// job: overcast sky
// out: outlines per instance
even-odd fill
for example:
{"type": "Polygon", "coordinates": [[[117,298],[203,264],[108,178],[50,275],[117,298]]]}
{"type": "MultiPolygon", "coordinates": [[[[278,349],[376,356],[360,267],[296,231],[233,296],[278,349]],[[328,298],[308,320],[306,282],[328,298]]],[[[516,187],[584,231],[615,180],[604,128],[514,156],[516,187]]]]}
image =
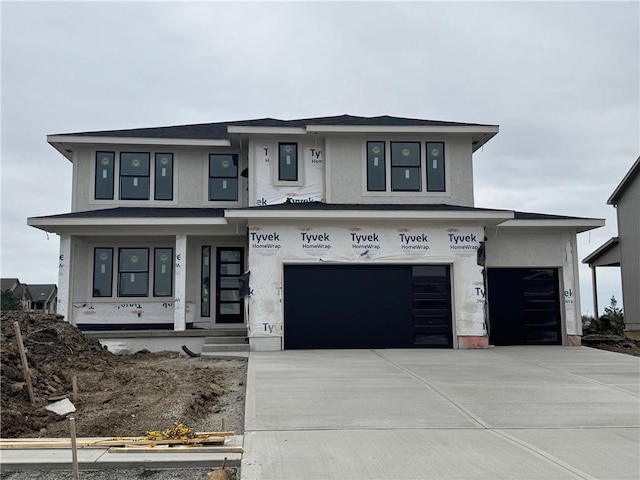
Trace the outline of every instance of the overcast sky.
{"type": "MultiPolygon", "coordinates": [[[[474,156],[476,206],[606,219],[607,226],[579,236],[579,260],[617,233],[615,210],[605,202],[640,153],[640,75],[640,2],[353,2],[246,3],[188,2],[1,2],[2,58],[2,218],[1,277],[19,277],[24,283],[57,283],[58,237],[27,226],[26,217],[70,212],[71,164],[46,143],[46,134],[212,122],[267,117],[285,119],[346,114],[367,116],[385,115],[500,125],[500,133],[474,156]]],[[[606,306],[612,294],[621,300],[619,268],[599,268],[600,307],[606,306]]],[[[581,266],[582,313],[593,313],[589,268],[581,266]]]]}

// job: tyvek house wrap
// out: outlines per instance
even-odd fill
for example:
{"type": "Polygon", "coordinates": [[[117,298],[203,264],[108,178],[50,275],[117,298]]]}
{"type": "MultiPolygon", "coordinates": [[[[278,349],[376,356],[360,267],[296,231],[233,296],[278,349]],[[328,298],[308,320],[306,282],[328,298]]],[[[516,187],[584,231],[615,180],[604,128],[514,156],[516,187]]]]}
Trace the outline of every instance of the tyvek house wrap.
{"type": "Polygon", "coordinates": [[[292,186],[277,186],[278,164],[278,142],[261,142],[254,145],[253,152],[255,159],[255,188],[256,194],[255,205],[263,206],[283,203],[288,200],[302,203],[320,201],[324,201],[324,151],[322,142],[303,142],[299,144],[298,177],[300,185],[292,186]]]}
{"type": "Polygon", "coordinates": [[[451,264],[452,298],[454,335],[481,336],[485,334],[484,321],[484,285],[481,267],[477,265],[477,250],[484,235],[484,227],[477,225],[442,225],[426,227],[417,222],[371,223],[363,224],[356,221],[341,226],[329,225],[318,222],[297,226],[272,223],[254,223],[249,226],[249,267],[251,271],[251,295],[249,299],[249,336],[254,337],[281,337],[283,332],[283,299],[286,294],[283,290],[283,266],[288,263],[316,263],[381,264],[451,264]]]}

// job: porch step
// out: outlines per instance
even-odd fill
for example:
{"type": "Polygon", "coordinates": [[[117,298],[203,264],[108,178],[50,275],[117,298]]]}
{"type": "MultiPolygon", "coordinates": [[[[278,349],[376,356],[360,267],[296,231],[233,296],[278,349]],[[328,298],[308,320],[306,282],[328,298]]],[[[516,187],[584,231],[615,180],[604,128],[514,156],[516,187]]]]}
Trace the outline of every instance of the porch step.
{"type": "Polygon", "coordinates": [[[249,343],[246,329],[221,329],[211,336],[205,338],[201,353],[202,357],[216,357],[225,358],[240,357],[247,358],[249,350],[249,343]]]}
{"type": "Polygon", "coordinates": [[[249,344],[205,344],[202,348],[202,354],[208,353],[223,352],[249,352],[249,344]]]}
{"type": "Polygon", "coordinates": [[[248,339],[245,332],[244,336],[236,335],[238,336],[226,336],[206,337],[204,341],[204,346],[211,344],[211,345],[228,344],[248,344],[248,339]]]}

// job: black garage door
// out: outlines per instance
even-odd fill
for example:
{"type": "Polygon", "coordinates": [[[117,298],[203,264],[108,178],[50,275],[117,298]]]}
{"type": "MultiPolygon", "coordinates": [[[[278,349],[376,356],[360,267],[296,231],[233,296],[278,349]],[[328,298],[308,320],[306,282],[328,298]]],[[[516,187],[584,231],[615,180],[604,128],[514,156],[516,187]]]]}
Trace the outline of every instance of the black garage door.
{"type": "Polygon", "coordinates": [[[371,265],[287,265],[284,270],[284,329],[285,349],[322,348],[387,348],[410,347],[452,347],[452,341],[449,266],[371,265]]]}
{"type": "Polygon", "coordinates": [[[561,344],[561,329],[558,269],[489,268],[488,273],[488,295],[490,330],[490,343],[494,345],[561,344]]]}

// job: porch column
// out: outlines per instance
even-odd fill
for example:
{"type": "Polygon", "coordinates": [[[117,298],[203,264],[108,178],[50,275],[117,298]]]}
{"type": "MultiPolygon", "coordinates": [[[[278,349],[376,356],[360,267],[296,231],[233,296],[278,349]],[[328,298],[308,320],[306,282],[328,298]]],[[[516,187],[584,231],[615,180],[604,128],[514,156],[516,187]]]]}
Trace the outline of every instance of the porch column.
{"type": "Polygon", "coordinates": [[[186,266],[187,244],[187,235],[176,235],[175,250],[175,260],[174,287],[175,291],[174,310],[174,331],[182,331],[186,330],[186,266]]]}
{"type": "Polygon", "coordinates": [[[563,233],[564,255],[562,266],[564,294],[565,332],[567,336],[567,345],[580,345],[580,337],[582,334],[581,320],[579,306],[579,284],[577,281],[577,253],[575,247],[575,234],[563,233]]]}
{"type": "Polygon", "coordinates": [[[591,268],[592,274],[592,283],[593,299],[594,313],[593,317],[597,320],[599,318],[598,311],[597,287],[597,285],[596,266],[592,264],[591,268]]]}
{"type": "Polygon", "coordinates": [[[58,283],[57,306],[57,314],[64,316],[67,322],[72,323],[72,319],[70,318],[71,306],[70,284],[71,278],[70,272],[71,268],[71,235],[60,235],[59,260],[58,283]]]}

